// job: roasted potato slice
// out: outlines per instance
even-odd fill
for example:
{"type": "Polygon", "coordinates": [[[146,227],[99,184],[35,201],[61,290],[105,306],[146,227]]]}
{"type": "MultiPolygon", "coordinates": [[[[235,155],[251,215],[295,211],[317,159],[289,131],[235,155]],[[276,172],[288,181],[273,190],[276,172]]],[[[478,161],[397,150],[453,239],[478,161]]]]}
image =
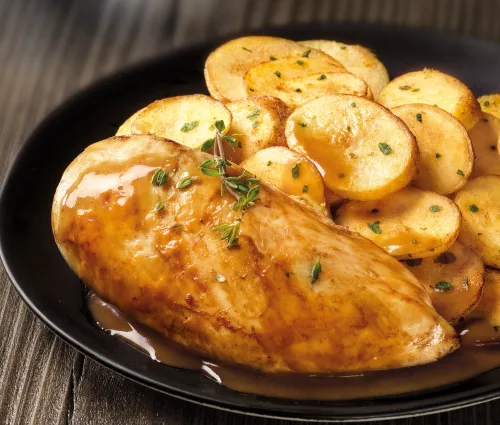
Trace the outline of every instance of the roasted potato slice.
{"type": "MultiPolygon", "coordinates": [[[[420,155],[418,166],[418,173],[413,184],[423,190],[430,190],[444,195],[453,193],[463,187],[471,173],[474,161],[474,154],[469,136],[463,125],[449,113],[440,108],[424,104],[409,104],[396,107],[391,111],[397,116],[404,121],[416,138],[420,155]]],[[[500,164],[500,155],[498,159],[500,164]]]]}
{"type": "Polygon", "coordinates": [[[127,136],[132,135],[132,125],[135,120],[140,113],[144,111],[145,108],[142,108],[129,117],[118,129],[115,135],[118,136],[127,136]]]}
{"type": "Polygon", "coordinates": [[[316,166],[310,161],[302,155],[285,147],[270,147],[259,151],[239,164],[263,181],[274,185],[284,192],[297,200],[305,202],[323,215],[328,215],[328,208],[326,207],[325,192],[322,178],[316,166]]]}
{"type": "Polygon", "coordinates": [[[436,106],[445,110],[457,118],[464,126],[468,130],[474,127],[481,117],[481,109],[471,90],[463,83],[454,77],[436,70],[430,69],[425,69],[420,71],[412,72],[402,75],[393,80],[384,87],[377,98],[378,102],[391,109],[404,104],[422,103],[436,106]]]}
{"type": "Polygon", "coordinates": [[[478,101],[482,110],[485,112],[493,115],[500,119],[500,93],[495,93],[493,94],[484,95],[478,98],[478,101]]]}
{"type": "Polygon", "coordinates": [[[489,174],[500,175],[500,160],[499,147],[500,125],[500,119],[491,114],[483,113],[482,118],[469,133],[470,138],[474,149],[475,157],[474,167],[472,172],[471,177],[476,177],[489,174]]]}
{"type": "Polygon", "coordinates": [[[205,79],[209,92],[213,97],[226,103],[232,101],[238,100],[247,96],[243,80],[245,73],[260,63],[292,56],[298,58],[310,58],[323,57],[343,68],[339,62],[318,50],[305,47],[293,41],[281,38],[264,36],[247,36],[232,40],[220,46],[209,55],[206,61],[204,71],[205,79]]]}
{"type": "Polygon", "coordinates": [[[242,134],[238,137],[239,147],[233,149],[226,149],[226,156],[230,161],[238,164],[258,151],[271,146],[286,146],[286,141],[284,132],[286,119],[289,114],[289,111],[285,103],[276,97],[266,96],[254,96],[229,103],[225,106],[232,112],[232,121],[230,130],[230,134],[242,134]]]}
{"type": "Polygon", "coordinates": [[[225,125],[224,133],[230,128],[232,119],[231,113],[224,104],[208,96],[196,94],[192,95],[180,96],[163,99],[153,102],[138,114],[132,124],[132,134],[151,134],[169,139],[192,148],[199,148],[208,139],[213,138],[216,130],[214,126],[216,121],[223,120],[225,125]]]}
{"type": "Polygon", "coordinates": [[[471,180],[455,195],[455,201],[460,209],[463,218],[463,222],[459,237],[460,242],[476,251],[487,265],[495,267],[500,267],[500,176],[492,175],[481,176],[471,180]]]}
{"type": "Polygon", "coordinates": [[[463,344],[484,345],[489,343],[500,344],[500,271],[496,270],[486,269],[485,276],[485,283],[482,297],[478,305],[472,312],[464,324],[465,329],[469,332],[461,332],[463,344]]]}
{"type": "Polygon", "coordinates": [[[287,118],[286,131],[287,144],[291,148],[306,156],[316,163],[323,176],[326,187],[338,195],[349,199],[368,200],[381,198],[406,186],[414,178],[418,156],[418,148],[414,137],[403,122],[379,104],[361,97],[337,94],[321,97],[301,105],[287,118]]]}
{"type": "Polygon", "coordinates": [[[248,94],[266,94],[278,97],[284,101],[289,107],[294,108],[305,102],[324,95],[337,93],[350,94],[365,97],[371,96],[368,86],[363,80],[348,72],[342,67],[334,63],[330,59],[321,57],[311,58],[302,58],[291,57],[273,61],[265,62],[250,69],[244,76],[245,86],[248,94]]]}
{"type": "Polygon", "coordinates": [[[302,45],[320,50],[326,53],[330,56],[336,59],[350,72],[363,80],[367,83],[375,97],[379,94],[383,87],[389,83],[389,76],[385,67],[372,51],[365,47],[358,45],[351,45],[329,40],[308,40],[299,42],[302,45]]]}
{"type": "Polygon", "coordinates": [[[406,260],[406,264],[413,273],[425,287],[431,297],[433,305],[440,315],[450,322],[456,324],[469,314],[480,301],[484,284],[484,263],[478,255],[458,242],[455,242],[448,250],[433,258],[415,259],[406,260]]]}
{"type": "Polygon", "coordinates": [[[455,241],[459,233],[461,218],[458,207],[448,198],[429,191],[425,191],[412,187],[407,187],[382,199],[365,202],[348,201],[340,207],[335,218],[335,222],[366,237],[398,259],[421,258],[432,257],[447,250],[455,241]]]}

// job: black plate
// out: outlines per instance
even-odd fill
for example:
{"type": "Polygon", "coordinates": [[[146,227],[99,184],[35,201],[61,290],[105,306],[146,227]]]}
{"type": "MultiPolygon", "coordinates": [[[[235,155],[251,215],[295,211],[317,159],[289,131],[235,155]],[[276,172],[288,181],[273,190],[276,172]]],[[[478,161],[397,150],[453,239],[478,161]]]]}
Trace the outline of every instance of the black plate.
{"type": "MultiPolygon", "coordinates": [[[[65,263],[53,240],[50,223],[52,197],[64,169],[86,146],[114,134],[119,124],[135,111],[153,100],[174,95],[206,92],[202,73],[205,57],[222,39],[211,43],[176,52],[165,57],[131,68],[104,80],[75,96],[54,112],[40,125],[23,146],[13,163],[3,186],[0,201],[0,253],[10,278],[23,299],[41,320],[66,341],[85,354],[127,377],[160,391],[206,405],[251,414],[286,418],[324,420],[361,420],[398,417],[436,412],[467,406],[500,397],[500,368],[454,387],[411,395],[346,402],[299,401],[268,398],[238,393],[221,386],[195,372],[173,368],[154,362],[134,348],[100,331],[87,320],[81,283],[65,263]]],[[[264,33],[298,39],[329,38],[362,44],[374,49],[393,76],[425,67],[434,67],[457,76],[464,81],[479,95],[500,90],[500,46],[477,40],[410,29],[352,25],[316,26],[273,29],[264,33]]]]}

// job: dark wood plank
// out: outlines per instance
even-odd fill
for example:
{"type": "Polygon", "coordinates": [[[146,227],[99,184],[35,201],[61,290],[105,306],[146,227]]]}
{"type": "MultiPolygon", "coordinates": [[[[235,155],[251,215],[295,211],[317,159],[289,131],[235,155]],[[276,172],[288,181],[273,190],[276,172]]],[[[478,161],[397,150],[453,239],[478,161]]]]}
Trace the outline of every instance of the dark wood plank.
{"type": "MultiPolygon", "coordinates": [[[[395,0],[151,0],[144,2],[133,0],[48,0],[44,2],[37,0],[0,1],[0,181],[20,144],[34,127],[51,109],[80,88],[124,66],[162,53],[172,48],[205,40],[211,36],[271,25],[282,25],[292,22],[375,22],[433,28],[469,34],[493,40],[500,40],[500,27],[495,23],[500,10],[500,0],[422,0],[415,2],[395,0]]],[[[206,424],[288,424],[292,422],[247,417],[197,406],[153,391],[128,380],[85,358],[57,338],[39,322],[21,301],[9,282],[4,270],[0,265],[0,423],[13,424],[206,424]]],[[[500,401],[463,410],[431,416],[386,422],[395,425],[492,425],[499,422],[500,401]]]]}

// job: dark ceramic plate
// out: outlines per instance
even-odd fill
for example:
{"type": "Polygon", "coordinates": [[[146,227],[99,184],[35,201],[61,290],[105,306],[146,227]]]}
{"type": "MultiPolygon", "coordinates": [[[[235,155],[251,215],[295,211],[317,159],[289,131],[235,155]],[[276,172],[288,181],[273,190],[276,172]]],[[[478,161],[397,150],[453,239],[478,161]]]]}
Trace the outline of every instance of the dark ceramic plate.
{"type": "MultiPolygon", "coordinates": [[[[345,402],[297,401],[262,397],[235,392],[219,385],[196,372],[172,368],[150,360],[147,356],[116,338],[103,333],[87,320],[82,284],[65,263],[53,240],[50,223],[52,197],[64,169],[86,146],[114,134],[119,124],[135,111],[153,100],[175,95],[206,92],[203,76],[203,64],[208,53],[223,40],[180,51],[124,71],[100,82],[72,98],[49,116],[28,139],[14,161],[3,185],[0,202],[0,249],[3,262],[14,285],[23,299],[43,322],[65,340],[85,354],[129,378],[160,391],[198,403],[248,414],[295,419],[328,420],[366,420],[424,414],[463,407],[500,397],[500,369],[482,375],[455,386],[414,394],[345,402]]],[[[295,39],[329,38],[362,44],[374,49],[393,76],[425,67],[434,67],[457,76],[464,81],[479,95],[500,89],[500,46],[477,40],[417,30],[360,25],[336,26],[317,25],[269,30],[264,33],[295,39]]]]}

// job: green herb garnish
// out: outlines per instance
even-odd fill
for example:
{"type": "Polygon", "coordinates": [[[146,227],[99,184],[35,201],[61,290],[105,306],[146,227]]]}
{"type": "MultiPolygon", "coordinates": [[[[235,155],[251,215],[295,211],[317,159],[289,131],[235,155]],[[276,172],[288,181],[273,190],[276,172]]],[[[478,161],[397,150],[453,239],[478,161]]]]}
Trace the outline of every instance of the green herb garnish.
{"type": "Polygon", "coordinates": [[[464,172],[463,171],[459,169],[458,171],[457,169],[457,174],[461,176],[465,176],[464,172]]]}
{"type": "Polygon", "coordinates": [[[297,164],[292,167],[292,177],[295,179],[299,178],[300,172],[299,168],[299,164],[297,164]]]}
{"type": "Polygon", "coordinates": [[[419,121],[421,124],[422,122],[422,115],[423,114],[419,113],[415,115],[417,116],[416,117],[417,121],[419,121]]]}
{"type": "Polygon", "coordinates": [[[243,50],[250,52],[251,52],[253,51],[245,47],[242,47],[243,50]]]}
{"type": "Polygon", "coordinates": [[[418,88],[413,89],[411,91],[413,92],[417,92],[421,90],[418,88]]]}
{"type": "Polygon", "coordinates": [[[281,78],[281,74],[280,71],[275,71],[274,75],[275,74],[278,78],[281,78]]]}
{"type": "Polygon", "coordinates": [[[164,203],[162,202],[160,202],[155,205],[154,210],[155,212],[159,212],[163,210],[165,207],[164,203]]]}
{"type": "Polygon", "coordinates": [[[304,185],[302,189],[302,193],[307,193],[308,191],[308,185],[304,185]]]}
{"type": "Polygon", "coordinates": [[[387,156],[387,155],[391,154],[392,150],[390,146],[386,143],[379,143],[379,148],[382,153],[387,156]]]}
{"type": "Polygon", "coordinates": [[[455,262],[456,261],[456,257],[454,253],[452,252],[447,251],[442,253],[437,257],[434,259],[434,263],[443,264],[450,264],[455,262]]]}
{"type": "Polygon", "coordinates": [[[304,63],[304,61],[302,60],[297,60],[296,64],[297,62],[297,64],[302,66],[304,63]]]}
{"type": "Polygon", "coordinates": [[[352,107],[356,107],[356,105],[357,107],[356,102],[352,102],[351,105],[352,107]]]}
{"type": "Polygon", "coordinates": [[[322,266],[319,257],[313,266],[311,274],[311,284],[314,284],[319,278],[319,276],[322,270],[322,266]]]}
{"type": "Polygon", "coordinates": [[[484,101],[483,104],[483,106],[487,107],[490,106],[490,102],[488,101],[484,101]]]}
{"type": "Polygon", "coordinates": [[[270,166],[272,163],[273,162],[269,161],[267,162],[267,166],[270,166]]]}
{"type": "Polygon", "coordinates": [[[308,58],[311,51],[310,49],[308,51],[307,49],[304,53],[303,51],[302,57],[308,58]]]}
{"type": "Polygon", "coordinates": [[[440,153],[436,153],[435,156],[436,158],[440,158],[442,155],[440,153]]]}
{"type": "Polygon", "coordinates": [[[371,210],[370,213],[375,214],[379,213],[380,211],[379,209],[375,208],[371,210]]]}
{"type": "Polygon", "coordinates": [[[186,133],[192,130],[198,126],[199,122],[200,121],[193,121],[189,123],[185,123],[181,128],[181,131],[186,133]]]}
{"type": "Polygon", "coordinates": [[[404,86],[400,86],[399,89],[402,90],[407,91],[405,90],[410,90],[411,88],[411,86],[407,85],[402,85],[404,86]]]}
{"type": "Polygon", "coordinates": [[[476,206],[478,205],[472,204],[469,206],[469,210],[474,213],[478,212],[479,210],[480,209],[476,206]]]}
{"type": "Polygon", "coordinates": [[[298,88],[294,90],[296,91],[294,92],[298,92],[298,93],[302,92],[302,89],[298,88]]]}
{"type": "Polygon", "coordinates": [[[306,127],[307,125],[307,123],[303,122],[299,122],[298,125],[302,127],[306,127]]]}
{"type": "Polygon", "coordinates": [[[453,289],[453,285],[449,282],[445,281],[440,281],[435,284],[435,289],[437,289],[439,291],[449,291],[453,289]]]}
{"type": "Polygon", "coordinates": [[[153,175],[151,180],[151,184],[158,186],[161,186],[165,184],[168,178],[168,171],[166,171],[160,168],[161,169],[157,169],[153,175]]]}
{"type": "Polygon", "coordinates": [[[220,132],[223,132],[225,129],[225,124],[223,120],[217,120],[214,124],[215,128],[220,132]]]}
{"type": "Polygon", "coordinates": [[[274,61],[278,59],[277,58],[273,56],[271,56],[269,57],[270,61],[274,61]]]}
{"type": "Polygon", "coordinates": [[[317,79],[317,80],[321,80],[320,81],[325,79],[327,78],[325,74],[321,74],[317,79]]]}
{"type": "Polygon", "coordinates": [[[253,122],[252,126],[255,130],[259,125],[261,123],[257,120],[253,122]]]}
{"type": "Polygon", "coordinates": [[[367,226],[376,234],[381,234],[382,232],[381,228],[380,227],[380,221],[374,221],[376,222],[368,223],[367,226]]]}
{"type": "Polygon", "coordinates": [[[181,189],[183,189],[189,187],[193,182],[194,177],[186,176],[177,183],[176,188],[181,189]]]}
{"type": "Polygon", "coordinates": [[[410,267],[414,267],[418,266],[422,263],[422,259],[418,258],[420,259],[410,259],[406,260],[406,264],[410,267]]]}
{"type": "Polygon", "coordinates": [[[238,238],[240,227],[240,221],[236,220],[233,224],[223,224],[213,229],[220,233],[221,240],[227,240],[227,248],[231,248],[235,247],[238,243],[238,238]]]}
{"type": "Polygon", "coordinates": [[[213,148],[215,140],[213,139],[208,139],[201,145],[200,150],[204,152],[211,150],[213,148]]]}
{"type": "Polygon", "coordinates": [[[439,212],[441,208],[441,207],[437,205],[434,205],[430,207],[429,210],[431,212],[439,212]]]}

